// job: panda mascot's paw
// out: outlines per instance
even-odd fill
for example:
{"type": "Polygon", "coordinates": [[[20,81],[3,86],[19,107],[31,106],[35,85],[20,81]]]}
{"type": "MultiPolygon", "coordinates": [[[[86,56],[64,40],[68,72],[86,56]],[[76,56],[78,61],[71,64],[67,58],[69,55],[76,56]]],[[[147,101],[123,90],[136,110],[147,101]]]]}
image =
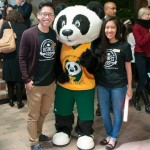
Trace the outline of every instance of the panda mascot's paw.
{"type": "Polygon", "coordinates": [[[92,150],[95,146],[95,145],[94,141],[93,136],[89,136],[83,135],[85,136],[79,136],[77,141],[77,145],[78,149],[83,150],[92,150]]]}
{"type": "Polygon", "coordinates": [[[94,73],[95,70],[97,65],[98,61],[97,57],[96,57],[93,55],[91,50],[89,49],[86,50],[86,51],[82,53],[79,60],[80,64],[81,65],[85,67],[88,71],[88,72],[93,73],[94,73]]]}
{"type": "Polygon", "coordinates": [[[92,50],[88,49],[86,51],[81,54],[79,61],[81,65],[87,68],[91,67],[92,68],[96,65],[97,61],[97,58],[92,54],[92,50]]]}
{"type": "Polygon", "coordinates": [[[55,146],[61,146],[59,147],[64,146],[65,146],[70,143],[71,137],[70,139],[69,135],[63,132],[58,132],[54,134],[52,141],[55,146]]]}
{"type": "Polygon", "coordinates": [[[64,73],[61,73],[57,80],[59,83],[64,84],[64,83],[69,82],[69,78],[68,74],[63,72],[64,73]]]}

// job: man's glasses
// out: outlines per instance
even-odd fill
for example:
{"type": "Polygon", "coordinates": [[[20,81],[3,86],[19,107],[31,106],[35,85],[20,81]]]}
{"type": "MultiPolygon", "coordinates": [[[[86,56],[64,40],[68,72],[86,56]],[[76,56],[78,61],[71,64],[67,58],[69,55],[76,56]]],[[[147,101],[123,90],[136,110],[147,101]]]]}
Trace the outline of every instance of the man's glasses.
{"type": "Polygon", "coordinates": [[[55,16],[54,13],[50,13],[42,12],[39,14],[43,17],[48,17],[46,16],[50,17],[54,17],[55,16]]]}

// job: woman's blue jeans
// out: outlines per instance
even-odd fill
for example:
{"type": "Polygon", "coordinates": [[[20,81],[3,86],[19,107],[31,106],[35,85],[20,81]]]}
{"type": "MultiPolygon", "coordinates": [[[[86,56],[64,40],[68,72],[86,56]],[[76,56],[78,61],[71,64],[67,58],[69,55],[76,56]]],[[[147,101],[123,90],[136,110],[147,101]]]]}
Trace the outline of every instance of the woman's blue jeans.
{"type": "Polygon", "coordinates": [[[99,101],[101,114],[103,122],[107,135],[112,138],[116,140],[119,134],[122,124],[123,117],[122,112],[122,110],[124,105],[124,101],[127,89],[127,86],[124,86],[120,88],[107,88],[102,86],[98,86],[97,88],[98,92],[98,99],[99,101]],[[113,110],[113,114],[114,118],[113,119],[111,118],[110,109],[110,102],[112,102],[113,110]]]}

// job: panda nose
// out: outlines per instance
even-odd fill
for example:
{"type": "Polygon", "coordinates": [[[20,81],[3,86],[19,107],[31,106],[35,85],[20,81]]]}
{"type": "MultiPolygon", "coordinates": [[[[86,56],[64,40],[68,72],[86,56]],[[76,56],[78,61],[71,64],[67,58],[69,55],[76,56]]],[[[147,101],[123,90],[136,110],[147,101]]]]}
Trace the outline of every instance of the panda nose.
{"type": "Polygon", "coordinates": [[[73,34],[73,30],[69,29],[66,29],[62,31],[62,34],[65,36],[69,36],[73,34]]]}

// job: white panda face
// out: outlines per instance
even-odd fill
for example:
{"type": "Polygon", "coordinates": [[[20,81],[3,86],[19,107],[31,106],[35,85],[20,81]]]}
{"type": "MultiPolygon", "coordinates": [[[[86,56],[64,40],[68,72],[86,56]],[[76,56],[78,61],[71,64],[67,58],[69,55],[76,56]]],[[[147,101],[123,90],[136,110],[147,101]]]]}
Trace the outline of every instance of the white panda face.
{"type": "Polygon", "coordinates": [[[59,15],[55,18],[54,25],[54,29],[56,32],[58,37],[61,42],[71,46],[73,46],[84,43],[90,42],[96,39],[99,35],[101,27],[102,22],[96,14],[92,11],[88,9],[84,6],[70,6],[72,7],[68,7],[59,13],[59,15]]]}
{"type": "MultiPolygon", "coordinates": [[[[72,21],[72,25],[74,25],[79,31],[80,29],[81,35],[83,35],[87,34],[87,33],[89,30],[90,26],[90,22],[86,16],[80,14],[76,16],[75,16],[72,21]],[[85,25],[86,23],[86,27],[85,25]]],[[[67,26],[67,17],[65,15],[61,16],[58,20],[57,25],[57,31],[60,36],[60,31],[66,24],[67,26]]],[[[71,36],[73,34],[73,30],[72,29],[68,30],[70,29],[66,29],[62,31],[62,34],[65,36],[71,36]]]]}
{"type": "Polygon", "coordinates": [[[80,65],[78,63],[74,62],[67,62],[66,65],[66,69],[68,73],[70,76],[74,76],[78,74],[82,71],[80,65]]]}

